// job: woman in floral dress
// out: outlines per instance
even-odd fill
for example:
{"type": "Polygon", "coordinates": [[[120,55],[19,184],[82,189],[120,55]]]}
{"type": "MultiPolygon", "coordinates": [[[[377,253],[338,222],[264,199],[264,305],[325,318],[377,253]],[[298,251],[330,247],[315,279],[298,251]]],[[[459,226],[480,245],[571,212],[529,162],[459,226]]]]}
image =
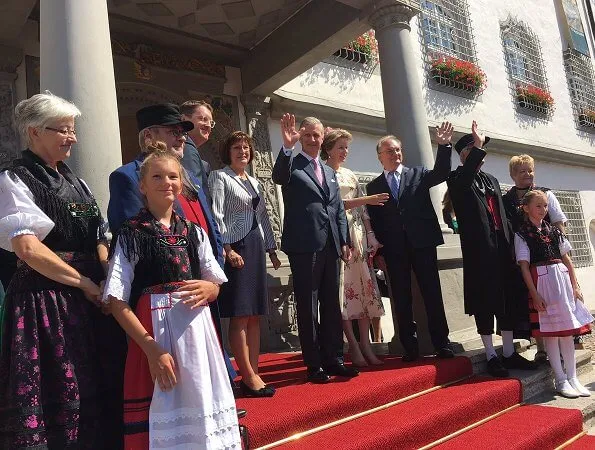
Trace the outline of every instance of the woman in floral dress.
{"type": "Polygon", "coordinates": [[[385,314],[375,275],[371,267],[371,260],[381,246],[374,236],[365,205],[382,205],[389,199],[388,192],[371,196],[364,196],[354,172],[342,166],[346,159],[352,137],[350,133],[344,130],[328,130],[321,148],[321,158],[326,160],[327,164],[335,170],[346,212],[353,251],[351,259],[348,264],[342,263],[341,279],[341,294],[343,328],[349,344],[349,351],[353,364],[357,366],[377,365],[383,363],[374,354],[370,343],[369,330],[371,320],[385,314]],[[354,318],[358,320],[360,339],[359,344],[355,337],[351,322],[354,318]]]}

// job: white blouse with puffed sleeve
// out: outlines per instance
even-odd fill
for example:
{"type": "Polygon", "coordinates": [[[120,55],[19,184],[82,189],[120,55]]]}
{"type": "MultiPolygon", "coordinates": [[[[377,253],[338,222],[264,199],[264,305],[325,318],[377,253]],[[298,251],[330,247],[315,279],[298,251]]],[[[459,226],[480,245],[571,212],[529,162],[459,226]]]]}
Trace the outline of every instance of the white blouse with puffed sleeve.
{"type": "MultiPolygon", "coordinates": [[[[110,296],[128,303],[134,278],[134,270],[139,258],[128,260],[124,254],[120,241],[121,237],[118,237],[113,254],[109,262],[109,266],[102,301],[108,304],[110,296]]],[[[229,281],[215,258],[208,238],[202,228],[193,224],[193,232],[197,233],[199,245],[197,251],[197,256],[200,263],[201,273],[201,280],[208,281],[219,285],[229,281]]]]}
{"type": "Polygon", "coordinates": [[[27,186],[20,180],[16,174],[8,171],[0,172],[0,247],[8,251],[14,251],[12,247],[12,239],[21,235],[35,235],[40,241],[44,240],[54,227],[54,222],[35,204],[33,195],[27,186]]]}

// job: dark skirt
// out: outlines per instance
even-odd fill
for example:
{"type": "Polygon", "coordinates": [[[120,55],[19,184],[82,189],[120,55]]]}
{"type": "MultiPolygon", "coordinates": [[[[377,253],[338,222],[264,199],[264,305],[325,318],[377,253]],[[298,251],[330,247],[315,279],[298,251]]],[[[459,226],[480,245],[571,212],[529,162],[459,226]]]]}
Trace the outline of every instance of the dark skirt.
{"type": "MultiPolygon", "coordinates": [[[[59,449],[70,448],[93,449],[122,447],[122,390],[125,335],[112,317],[104,316],[99,309],[86,299],[81,290],[57,283],[41,275],[24,264],[19,264],[5,297],[0,360],[0,448],[33,447],[37,449],[59,449]]],[[[103,277],[103,271],[96,257],[78,253],[64,253],[59,256],[81,273],[97,282],[103,277]]]]}
{"type": "Polygon", "coordinates": [[[225,263],[224,271],[229,281],[222,285],[218,301],[221,317],[234,317],[264,315],[268,315],[268,300],[266,276],[266,259],[263,239],[258,227],[254,227],[241,241],[231,244],[232,249],[238,253],[244,260],[244,265],[242,269],[233,268],[229,262],[225,263]]]}

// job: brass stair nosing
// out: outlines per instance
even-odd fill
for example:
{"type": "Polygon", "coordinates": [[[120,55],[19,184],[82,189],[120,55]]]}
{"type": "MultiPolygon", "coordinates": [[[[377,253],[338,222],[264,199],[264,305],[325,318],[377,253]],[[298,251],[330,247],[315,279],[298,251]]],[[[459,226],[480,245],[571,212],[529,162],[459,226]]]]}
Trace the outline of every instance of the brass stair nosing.
{"type": "Polygon", "coordinates": [[[496,413],[491,415],[471,424],[437,440],[431,443],[419,448],[418,450],[427,450],[443,443],[467,432],[504,414],[523,405],[523,403],[517,403],[496,413]]]}
{"type": "Polygon", "coordinates": [[[560,450],[565,448],[579,439],[587,434],[587,432],[583,430],[580,433],[573,437],[568,440],[556,448],[555,450],[560,450]]]}
{"type": "Polygon", "coordinates": [[[380,411],[397,405],[429,393],[442,389],[469,379],[474,377],[476,375],[472,374],[460,378],[410,395],[356,414],[342,418],[308,430],[294,434],[290,436],[254,449],[257,450],[267,450],[311,435],[342,424],[380,411]]]}

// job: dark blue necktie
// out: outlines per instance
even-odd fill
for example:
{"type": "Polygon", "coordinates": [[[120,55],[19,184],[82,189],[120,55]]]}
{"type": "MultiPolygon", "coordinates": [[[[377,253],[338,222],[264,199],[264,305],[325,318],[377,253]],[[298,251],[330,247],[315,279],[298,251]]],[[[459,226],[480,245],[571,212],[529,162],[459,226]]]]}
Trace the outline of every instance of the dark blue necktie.
{"type": "Polygon", "coordinates": [[[399,193],[400,179],[399,175],[396,171],[393,171],[389,172],[389,187],[393,196],[396,202],[397,201],[398,202],[399,197],[399,193]]]}

